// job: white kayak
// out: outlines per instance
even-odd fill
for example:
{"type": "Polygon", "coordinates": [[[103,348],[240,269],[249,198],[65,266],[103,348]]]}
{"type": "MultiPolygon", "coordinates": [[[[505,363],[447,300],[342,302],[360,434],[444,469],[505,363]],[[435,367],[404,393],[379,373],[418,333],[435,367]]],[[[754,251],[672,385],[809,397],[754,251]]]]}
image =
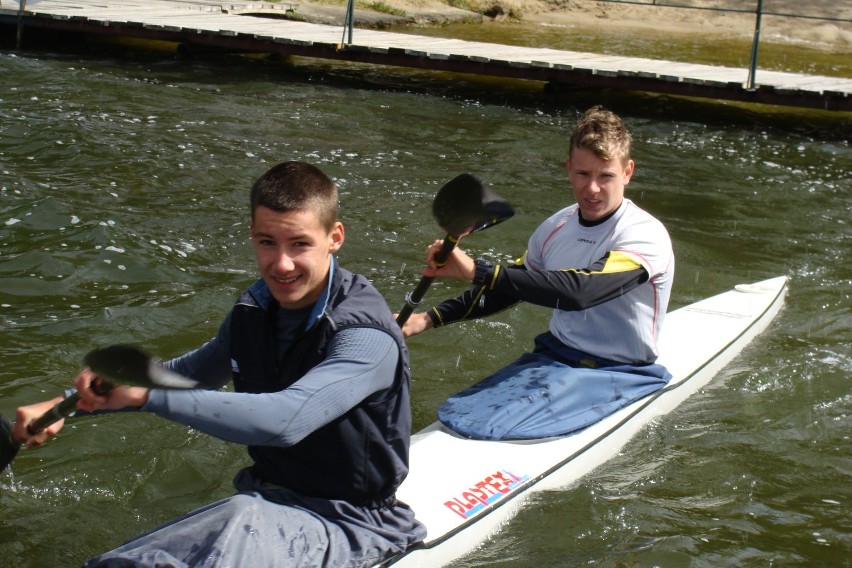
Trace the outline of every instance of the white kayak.
{"type": "Polygon", "coordinates": [[[382,566],[434,568],[447,565],[469,552],[500,529],[533,492],[567,487],[618,453],[638,431],[654,419],[669,412],[707,383],[769,324],[782,307],[787,279],[782,276],[752,284],[738,285],[735,289],[668,313],[660,339],[660,363],[667,367],[674,377],[665,388],[622,409],[582,431],[566,436],[527,441],[484,441],[464,438],[437,422],[413,435],[410,453],[410,474],[398,491],[399,499],[411,506],[428,531],[426,540],[406,553],[386,561],[382,566]]]}

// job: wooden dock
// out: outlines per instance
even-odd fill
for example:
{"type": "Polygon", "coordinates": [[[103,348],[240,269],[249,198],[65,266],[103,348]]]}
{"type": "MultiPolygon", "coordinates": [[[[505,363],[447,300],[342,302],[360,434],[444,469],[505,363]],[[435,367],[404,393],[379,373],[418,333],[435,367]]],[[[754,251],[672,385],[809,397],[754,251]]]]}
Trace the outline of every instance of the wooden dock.
{"type": "Polygon", "coordinates": [[[747,89],[748,69],[736,68],[540,48],[520,47],[404,34],[356,28],[351,43],[342,43],[347,37],[342,27],[286,20],[289,5],[249,2],[229,4],[199,0],[28,0],[25,11],[19,12],[17,0],[0,0],[0,24],[22,28],[24,35],[29,28],[109,35],[175,42],[188,48],[219,49],[240,52],[256,52],[530,80],[552,85],[618,89],[839,111],[852,111],[852,79],[757,70],[755,88],[747,89]]]}

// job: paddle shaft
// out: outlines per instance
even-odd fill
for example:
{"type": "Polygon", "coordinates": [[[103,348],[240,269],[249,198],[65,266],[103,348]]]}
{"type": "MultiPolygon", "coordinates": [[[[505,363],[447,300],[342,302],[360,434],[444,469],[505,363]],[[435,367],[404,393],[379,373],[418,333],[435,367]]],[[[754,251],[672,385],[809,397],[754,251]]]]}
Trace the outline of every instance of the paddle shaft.
{"type": "MultiPolygon", "coordinates": [[[[58,403],[38,418],[27,425],[27,430],[30,435],[35,435],[48,427],[54,423],[73,414],[76,407],[76,403],[79,398],[75,392],[58,403]]],[[[3,428],[4,438],[2,441],[2,451],[0,451],[0,472],[7,467],[12,461],[23,444],[12,437],[12,424],[4,417],[0,416],[3,423],[3,428]]]]}
{"type": "MultiPolygon", "coordinates": [[[[70,416],[75,412],[77,403],[80,396],[75,392],[56,404],[49,410],[27,425],[27,432],[34,436],[56,422],[70,416]]],[[[13,460],[22,444],[12,436],[13,424],[0,414],[0,431],[2,435],[0,439],[0,471],[4,470],[13,460]]],[[[110,383],[100,380],[89,386],[99,394],[106,394],[112,387],[110,383]]]]}
{"type": "MultiPolygon", "coordinates": [[[[420,303],[434,280],[435,277],[423,276],[417,286],[411,293],[406,296],[406,304],[399,313],[396,321],[401,328],[420,303]]],[[[434,258],[436,265],[440,267],[445,264],[450,254],[461,238],[447,234],[443,241],[442,246],[434,258]]]]}
{"type": "MultiPolygon", "coordinates": [[[[29,434],[34,435],[42,431],[54,423],[70,416],[75,412],[77,403],[80,397],[78,393],[76,391],[55,405],[49,410],[26,426],[29,434]]],[[[106,395],[113,386],[112,384],[101,379],[97,379],[91,383],[89,388],[97,394],[102,395],[106,395]]]]}
{"type": "MultiPolygon", "coordinates": [[[[197,384],[193,381],[159,368],[155,369],[153,361],[146,353],[132,346],[116,345],[93,350],[86,355],[85,362],[98,376],[88,387],[97,394],[105,395],[117,384],[127,384],[152,388],[194,388],[197,384]],[[112,379],[108,381],[105,377],[112,379]]],[[[46,412],[28,424],[26,428],[30,436],[35,435],[57,422],[74,414],[80,397],[76,391],[56,404],[46,412]]],[[[13,424],[0,414],[0,472],[9,466],[23,444],[13,437],[13,424]]]]}
{"type": "Polygon", "coordinates": [[[76,404],[79,399],[79,395],[75,392],[58,403],[38,418],[27,425],[27,429],[30,434],[34,435],[44,430],[52,424],[73,414],[76,409],[76,404]]]}

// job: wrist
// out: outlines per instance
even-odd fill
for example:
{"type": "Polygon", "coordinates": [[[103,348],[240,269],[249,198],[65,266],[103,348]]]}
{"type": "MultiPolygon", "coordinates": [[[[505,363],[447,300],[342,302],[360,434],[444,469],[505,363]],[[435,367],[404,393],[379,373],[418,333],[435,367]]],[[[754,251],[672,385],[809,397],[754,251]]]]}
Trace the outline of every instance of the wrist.
{"type": "Polygon", "coordinates": [[[149,399],[150,391],[148,388],[142,387],[127,387],[127,392],[128,398],[126,407],[140,409],[146,405],[149,399]]]}
{"type": "Polygon", "coordinates": [[[493,278],[495,267],[493,263],[487,259],[479,257],[474,260],[474,275],[472,280],[474,285],[480,286],[481,285],[490,285],[491,281],[493,278]]]}
{"type": "Polygon", "coordinates": [[[428,322],[427,323],[426,328],[428,329],[440,327],[444,325],[443,319],[437,306],[426,312],[428,322]]]}

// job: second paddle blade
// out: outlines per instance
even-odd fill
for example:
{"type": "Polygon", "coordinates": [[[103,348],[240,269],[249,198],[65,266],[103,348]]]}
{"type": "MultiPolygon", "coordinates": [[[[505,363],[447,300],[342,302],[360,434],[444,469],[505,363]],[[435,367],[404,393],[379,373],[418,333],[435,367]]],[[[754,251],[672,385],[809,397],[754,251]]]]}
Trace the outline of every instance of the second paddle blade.
{"type": "Polygon", "coordinates": [[[159,366],[156,360],[140,349],[129,345],[112,345],[90,351],[84,358],[84,363],[89,367],[99,376],[108,381],[118,384],[131,385],[135,386],[183,389],[198,388],[198,382],[172,372],[159,366]]]}

